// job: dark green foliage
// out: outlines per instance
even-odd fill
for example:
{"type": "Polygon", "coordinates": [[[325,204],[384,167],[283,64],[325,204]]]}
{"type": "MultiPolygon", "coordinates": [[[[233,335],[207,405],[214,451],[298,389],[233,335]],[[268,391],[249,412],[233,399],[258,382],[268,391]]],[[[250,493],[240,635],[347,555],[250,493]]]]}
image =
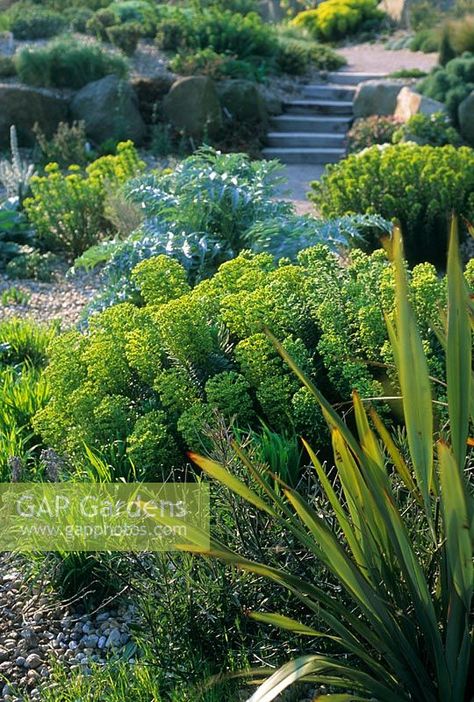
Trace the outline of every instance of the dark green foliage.
{"type": "Polygon", "coordinates": [[[454,146],[459,146],[463,143],[459,134],[453,126],[449,117],[445,114],[440,112],[429,115],[418,114],[413,116],[404,124],[397,129],[393,136],[394,143],[413,141],[421,145],[442,146],[450,144],[454,146]]]}
{"type": "Polygon", "coordinates": [[[127,63],[123,58],[107,53],[98,46],[82,44],[72,39],[60,39],[44,47],[36,48],[24,48],[16,57],[15,61],[18,74],[21,81],[31,85],[50,87],[80,88],[109,74],[114,73],[122,77],[127,74],[127,63]]]}
{"type": "Polygon", "coordinates": [[[0,270],[4,269],[6,265],[21,253],[23,244],[24,245],[32,242],[32,235],[25,216],[14,208],[5,206],[0,206],[0,270]]]}
{"type": "Polygon", "coordinates": [[[439,28],[433,28],[431,29],[423,29],[417,32],[417,33],[410,43],[410,49],[413,51],[420,51],[426,53],[438,52],[440,46],[441,36],[439,28]]]}
{"type": "Polygon", "coordinates": [[[241,78],[251,80],[260,80],[264,77],[266,72],[264,67],[256,65],[252,62],[237,59],[228,54],[217,53],[210,47],[205,49],[201,49],[195,52],[186,52],[178,53],[170,62],[170,67],[172,71],[180,75],[206,75],[217,80],[225,78],[241,78]]]}
{"type": "Polygon", "coordinates": [[[72,31],[82,33],[86,33],[87,23],[93,15],[93,11],[85,7],[69,7],[64,11],[64,15],[67,20],[72,31]]]}
{"type": "Polygon", "coordinates": [[[392,116],[372,116],[367,118],[358,120],[351,129],[348,134],[348,150],[350,153],[360,151],[371,146],[384,144],[392,142],[393,135],[400,126],[400,122],[392,116]]]}
{"type": "Polygon", "coordinates": [[[344,57],[337,53],[329,47],[315,42],[309,42],[301,40],[281,38],[276,61],[278,70],[285,73],[296,75],[304,73],[308,68],[313,67],[319,70],[326,71],[332,71],[337,70],[346,64],[344,57]]]}
{"type": "Polygon", "coordinates": [[[143,35],[143,31],[139,22],[127,22],[122,24],[112,26],[107,28],[106,33],[109,41],[123,51],[128,56],[132,56],[136,50],[140,39],[143,35]]]}
{"type": "Polygon", "coordinates": [[[67,21],[61,13],[46,8],[38,7],[23,7],[21,3],[17,6],[18,9],[14,6],[11,12],[10,25],[10,30],[16,39],[23,40],[31,40],[43,38],[50,38],[64,31],[67,25],[67,21]]]}
{"type": "Polygon", "coordinates": [[[435,68],[427,78],[423,81],[419,87],[420,92],[429,97],[445,103],[454,125],[458,125],[458,108],[460,104],[474,89],[474,54],[470,53],[465,53],[460,57],[452,60],[444,67],[435,68]]]}
{"type": "MultiPolygon", "coordinates": [[[[273,330],[302,368],[322,386],[332,402],[345,401],[356,387],[364,398],[384,395],[384,374],[376,364],[391,362],[383,313],[393,314],[394,271],[381,250],[369,256],[355,249],[344,262],[322,245],[301,252],[298,263],[275,266],[271,255],[244,253],[221,266],[217,274],[189,291],[176,262],[161,256],[141,264],[135,276],[143,283],[144,307],[123,303],[91,317],[87,335],[73,330],[56,340],[46,374],[52,389],[52,402],[35,418],[35,427],[47,445],[75,457],[84,443],[106,453],[121,446],[139,478],[160,479],[182,465],[184,448],[202,449],[205,437],[219,427],[219,415],[244,430],[260,431],[262,419],[271,432],[288,435],[295,433],[320,441],[325,434],[323,418],[313,398],[300,387],[263,332],[266,326],[273,330]]],[[[438,341],[430,326],[434,310],[445,305],[445,282],[429,264],[417,266],[411,275],[413,299],[427,345],[432,373],[443,380],[444,373],[438,341]]]]}
{"type": "Polygon", "coordinates": [[[107,40],[107,28],[114,26],[117,22],[118,18],[116,14],[106,7],[97,11],[86,23],[86,31],[91,34],[102,40],[107,40]]]}
{"type": "Polygon", "coordinates": [[[0,78],[13,77],[16,73],[16,69],[14,61],[12,57],[8,56],[0,56],[0,78]]]}
{"type": "Polygon", "coordinates": [[[21,247],[20,253],[9,262],[6,267],[6,273],[10,278],[21,279],[31,279],[43,282],[50,282],[54,271],[57,270],[61,260],[58,256],[51,252],[42,252],[28,246],[26,247],[21,247]]]}
{"type": "MultiPolygon", "coordinates": [[[[336,217],[348,213],[377,213],[388,218],[398,218],[403,229],[407,259],[411,265],[428,260],[443,268],[446,256],[448,224],[452,211],[469,221],[474,217],[474,151],[465,147],[446,146],[442,148],[405,144],[381,148],[376,146],[328,168],[321,181],[312,183],[313,194],[309,196],[323,216],[336,217]]],[[[378,241],[368,241],[370,248],[378,246],[378,241]]]]}

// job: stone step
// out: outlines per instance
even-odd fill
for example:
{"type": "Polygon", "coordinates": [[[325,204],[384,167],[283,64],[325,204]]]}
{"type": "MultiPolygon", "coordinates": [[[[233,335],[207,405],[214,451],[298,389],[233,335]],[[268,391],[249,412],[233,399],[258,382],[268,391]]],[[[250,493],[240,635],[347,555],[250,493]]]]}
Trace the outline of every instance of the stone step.
{"type": "Polygon", "coordinates": [[[387,73],[362,73],[346,71],[338,71],[336,72],[329,72],[326,77],[328,83],[347,86],[357,86],[359,83],[371,80],[383,79],[387,77],[387,73]]]}
{"type": "Polygon", "coordinates": [[[286,164],[324,164],[337,162],[345,156],[345,149],[315,148],[300,148],[266,148],[262,150],[263,156],[267,159],[277,159],[286,164]]]}
{"type": "Polygon", "coordinates": [[[304,85],[303,92],[304,97],[312,99],[322,99],[326,101],[344,101],[349,102],[353,100],[356,91],[356,87],[351,87],[343,86],[339,87],[330,85],[318,84],[304,85]]]}
{"type": "Polygon", "coordinates": [[[268,147],[281,148],[295,148],[299,147],[310,148],[344,149],[345,145],[345,134],[331,133],[293,132],[271,132],[267,134],[266,141],[268,147]]]}
{"type": "Polygon", "coordinates": [[[353,106],[352,101],[348,102],[344,101],[306,100],[296,100],[284,103],[284,110],[287,114],[308,115],[345,115],[350,116],[353,112],[353,106]]]}
{"type": "Polygon", "coordinates": [[[346,133],[351,125],[351,117],[332,117],[282,114],[271,119],[271,124],[273,131],[286,132],[310,132],[315,134],[320,133],[326,134],[329,133],[346,133]]]}

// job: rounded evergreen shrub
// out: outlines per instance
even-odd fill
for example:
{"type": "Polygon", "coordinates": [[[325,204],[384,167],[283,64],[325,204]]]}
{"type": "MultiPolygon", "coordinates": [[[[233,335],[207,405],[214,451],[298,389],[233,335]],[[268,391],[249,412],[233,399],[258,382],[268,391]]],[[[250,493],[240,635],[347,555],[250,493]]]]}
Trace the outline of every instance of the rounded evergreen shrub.
{"type": "MultiPolygon", "coordinates": [[[[394,271],[383,250],[368,255],[354,249],[345,262],[322,244],[300,252],[297,262],[275,265],[272,255],[244,253],[222,265],[214,276],[189,289],[184,269],[176,262],[162,255],[140,264],[133,274],[147,304],[141,307],[124,302],[92,317],[87,333],[72,330],[58,338],[52,346],[50,363],[46,372],[53,400],[36,415],[34,425],[46,444],[71,457],[82,452],[84,443],[106,455],[121,445],[140,478],[162,479],[185,462],[185,449],[201,450],[207,432],[217,426],[216,412],[242,430],[260,430],[262,419],[269,430],[284,434],[295,432],[326,445],[324,423],[316,402],[278,355],[264,332],[267,326],[332,402],[346,401],[355,387],[364,398],[384,396],[382,364],[392,363],[383,313],[394,314],[394,271]]],[[[410,273],[411,293],[424,337],[432,374],[442,379],[445,373],[438,340],[432,329],[432,319],[446,303],[446,283],[431,264],[421,264],[410,273]]],[[[445,389],[438,385],[440,398],[445,389]]]]}
{"type": "Polygon", "coordinates": [[[305,28],[318,39],[329,41],[335,41],[360,31],[373,30],[385,18],[385,14],[379,10],[377,0],[327,0],[319,4],[316,9],[303,11],[296,16],[292,22],[293,26],[305,28]]]}
{"type": "Polygon", "coordinates": [[[20,8],[15,12],[15,6],[13,6],[13,15],[10,23],[10,30],[16,39],[23,40],[29,40],[49,38],[54,36],[65,30],[68,22],[62,14],[49,9],[40,7],[20,8]]]}
{"type": "Polygon", "coordinates": [[[419,91],[428,97],[442,102],[446,104],[450,116],[453,121],[454,125],[458,125],[458,107],[470,94],[474,89],[474,53],[465,53],[460,57],[456,58],[448,62],[446,66],[434,68],[431,73],[419,86],[419,91]]]}
{"type": "MultiPolygon", "coordinates": [[[[366,214],[378,214],[388,219],[395,218],[400,222],[403,229],[407,259],[411,265],[428,260],[443,268],[446,260],[448,226],[452,212],[469,221],[474,218],[474,150],[467,147],[456,148],[452,146],[436,147],[407,144],[376,146],[351,156],[337,164],[330,166],[320,182],[313,182],[310,198],[323,216],[334,217],[353,213],[366,214]]],[[[378,240],[368,241],[369,248],[376,248],[379,244],[378,240]]]]}

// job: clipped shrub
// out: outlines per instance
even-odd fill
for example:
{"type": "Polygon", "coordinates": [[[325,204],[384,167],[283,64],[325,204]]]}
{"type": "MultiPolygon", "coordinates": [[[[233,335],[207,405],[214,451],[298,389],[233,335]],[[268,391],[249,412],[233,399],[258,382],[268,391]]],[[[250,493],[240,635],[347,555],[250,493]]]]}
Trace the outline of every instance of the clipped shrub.
{"type": "Polygon", "coordinates": [[[328,41],[335,41],[360,31],[365,31],[375,29],[386,16],[377,8],[378,0],[326,0],[313,10],[307,10],[300,13],[292,20],[292,25],[306,29],[317,39],[328,41]]]}
{"type": "MultiPolygon", "coordinates": [[[[335,217],[350,213],[376,213],[388,218],[398,218],[405,233],[405,242],[407,257],[411,265],[424,261],[431,261],[443,268],[446,261],[448,221],[452,211],[471,222],[474,215],[474,151],[466,147],[456,148],[452,146],[436,147],[405,144],[393,146],[375,146],[329,167],[321,181],[312,183],[312,193],[309,197],[324,216],[335,217]]],[[[374,248],[379,244],[376,240],[367,243],[374,248]]]]}
{"type": "Polygon", "coordinates": [[[10,22],[10,30],[16,39],[21,40],[29,40],[50,38],[60,33],[66,29],[67,25],[67,21],[64,16],[60,13],[47,8],[30,6],[26,8],[20,5],[15,13],[15,5],[10,22]]]}
{"type": "Polygon", "coordinates": [[[412,141],[422,145],[441,146],[449,145],[459,146],[463,143],[459,133],[452,125],[450,118],[445,114],[440,112],[429,115],[418,114],[413,116],[405,123],[398,128],[393,135],[393,142],[397,143],[401,142],[412,141]]]}
{"type": "Polygon", "coordinates": [[[157,13],[153,4],[145,0],[120,0],[109,5],[109,9],[118,17],[120,23],[124,24],[131,23],[136,23],[140,25],[143,36],[154,36],[156,32],[157,13]]]}
{"type": "MultiPolygon", "coordinates": [[[[390,362],[384,314],[393,315],[394,271],[383,250],[367,255],[354,249],[345,261],[322,245],[301,251],[297,263],[275,266],[271,255],[245,252],[221,266],[216,274],[189,291],[183,270],[173,260],[160,256],[140,265],[134,274],[147,304],[140,307],[125,302],[92,317],[86,334],[71,330],[54,343],[46,375],[52,389],[52,401],[35,417],[35,427],[47,445],[73,456],[86,444],[103,452],[121,444],[140,477],[164,478],[184,461],[184,448],[199,448],[205,428],[216,426],[216,410],[243,430],[258,429],[262,419],[270,430],[279,433],[295,432],[320,439],[323,428],[322,416],[312,398],[304,393],[263,332],[266,326],[276,333],[292,356],[333,402],[346,401],[354,387],[365,397],[382,396],[387,377],[381,366],[390,362]]],[[[421,264],[410,273],[410,288],[432,374],[442,380],[445,376],[441,347],[432,327],[433,313],[446,306],[446,282],[430,264],[421,264]]],[[[437,399],[443,399],[443,384],[437,385],[437,399]]]]}
{"type": "Polygon", "coordinates": [[[18,75],[21,81],[30,85],[39,86],[78,89],[109,74],[114,74],[124,77],[127,72],[127,63],[121,56],[113,55],[94,45],[80,43],[71,39],[59,39],[44,47],[34,48],[24,48],[15,56],[15,62],[18,75]]]}
{"type": "Polygon", "coordinates": [[[450,116],[455,126],[458,126],[458,107],[474,89],[474,54],[470,53],[466,53],[460,57],[452,60],[444,67],[436,67],[431,73],[418,87],[419,91],[428,97],[438,100],[446,104],[450,116]]]}
{"type": "Polygon", "coordinates": [[[137,22],[126,22],[126,23],[112,26],[107,28],[106,33],[109,41],[123,51],[128,56],[132,56],[136,50],[140,39],[143,35],[142,26],[137,22]]]}
{"type": "Polygon", "coordinates": [[[348,151],[351,153],[357,152],[375,145],[391,143],[394,135],[400,127],[400,122],[394,116],[372,116],[367,118],[357,120],[351,129],[348,134],[348,151]]]}
{"type": "Polygon", "coordinates": [[[62,174],[57,163],[51,163],[46,167],[44,176],[36,176],[31,181],[32,197],[25,200],[24,205],[28,217],[35,229],[37,238],[43,247],[65,253],[71,260],[107,234],[110,228],[105,216],[104,205],[107,187],[117,187],[136,174],[143,166],[131,142],[125,142],[118,145],[116,156],[103,156],[88,166],[85,175],[77,165],[70,166],[66,174],[62,174]]]}

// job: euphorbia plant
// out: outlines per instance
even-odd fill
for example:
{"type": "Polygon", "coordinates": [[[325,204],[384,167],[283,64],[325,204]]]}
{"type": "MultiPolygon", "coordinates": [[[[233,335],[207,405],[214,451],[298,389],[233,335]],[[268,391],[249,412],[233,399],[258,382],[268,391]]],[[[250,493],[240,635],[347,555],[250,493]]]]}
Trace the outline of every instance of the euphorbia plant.
{"type": "MultiPolygon", "coordinates": [[[[468,430],[474,414],[472,360],[473,307],[464,282],[459,258],[456,227],[453,223],[448,262],[448,316],[439,323],[439,338],[446,351],[448,426],[436,429],[427,363],[408,295],[400,232],[394,232],[393,245],[397,282],[394,322],[387,321],[402,396],[408,449],[404,455],[374,410],[367,411],[357,393],[353,398],[357,438],[275,338],[271,337],[277,349],[319,403],[331,431],[336,475],[326,472],[314,451],[305,444],[330,509],[317,510],[293,489],[272,477],[253,464],[237,445],[234,449],[247,469],[254,487],[250,487],[217,462],[192,454],[193,459],[206,473],[258,508],[269,514],[324,565],[345,592],[343,597],[288,572],[248,560],[213,540],[209,554],[247,571],[267,577],[292,592],[314,614],[314,627],[271,612],[252,613],[254,619],[308,636],[328,640],[341,655],[327,653],[303,655],[274,672],[251,697],[249,702],[269,702],[297,680],[323,684],[331,691],[320,698],[336,701],[422,702],[466,702],[474,693],[472,672],[473,626],[472,622],[474,507],[468,479],[472,460],[468,430]]],[[[205,551],[203,537],[197,530],[189,534],[194,551],[205,551]]]]}

